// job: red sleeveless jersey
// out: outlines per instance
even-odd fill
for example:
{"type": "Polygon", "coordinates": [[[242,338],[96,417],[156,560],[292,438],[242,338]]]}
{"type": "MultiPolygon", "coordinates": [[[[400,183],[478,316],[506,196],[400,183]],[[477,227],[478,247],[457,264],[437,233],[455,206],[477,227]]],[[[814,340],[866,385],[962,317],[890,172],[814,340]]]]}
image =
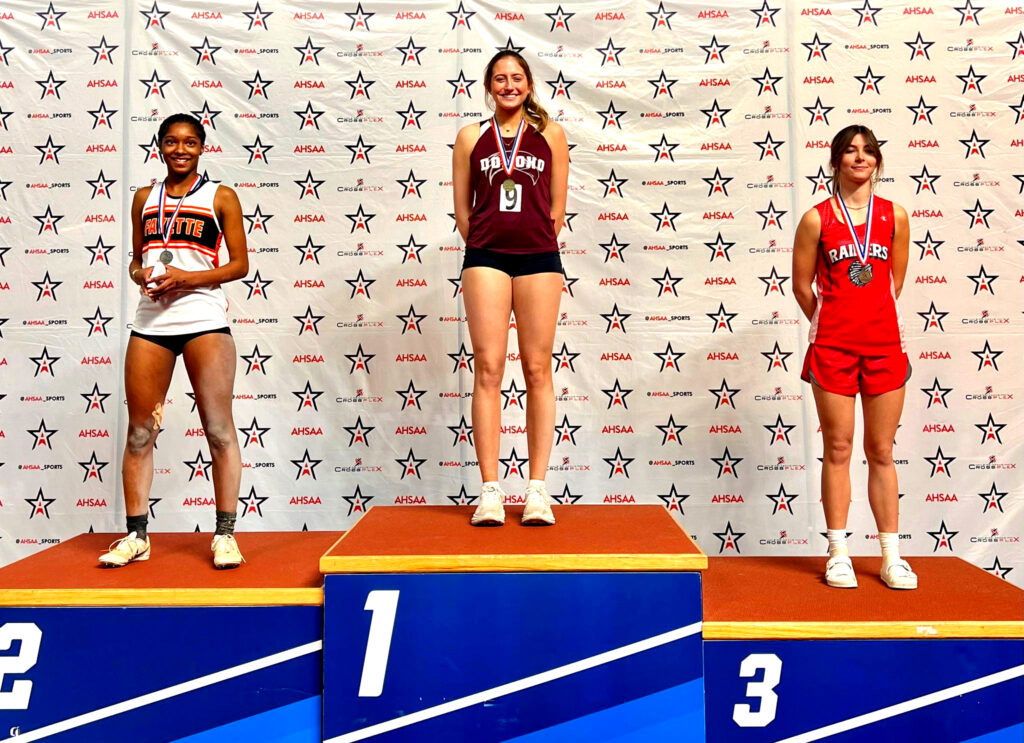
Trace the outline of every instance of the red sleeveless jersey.
{"type": "MultiPolygon", "coordinates": [[[[558,247],[551,217],[550,175],[552,158],[551,149],[541,133],[528,123],[525,127],[511,178],[517,189],[507,194],[503,184],[508,178],[503,168],[502,159],[492,128],[492,119],[480,123],[480,136],[472,151],[470,161],[472,194],[474,199],[466,245],[467,250],[483,248],[499,252],[526,254],[558,251],[558,247]]],[[[506,154],[511,152],[514,138],[503,138],[506,154]]]]}
{"type": "MultiPolygon", "coordinates": [[[[872,271],[872,281],[858,286],[856,266],[859,261],[855,245],[846,223],[838,218],[833,208],[833,198],[816,204],[821,223],[815,278],[818,301],[811,323],[809,341],[814,344],[852,351],[864,355],[881,355],[895,348],[905,351],[902,319],[896,306],[891,254],[895,222],[892,202],[875,196],[867,263],[872,271]]],[[[866,224],[853,227],[858,239],[863,242],[866,224]]]]}

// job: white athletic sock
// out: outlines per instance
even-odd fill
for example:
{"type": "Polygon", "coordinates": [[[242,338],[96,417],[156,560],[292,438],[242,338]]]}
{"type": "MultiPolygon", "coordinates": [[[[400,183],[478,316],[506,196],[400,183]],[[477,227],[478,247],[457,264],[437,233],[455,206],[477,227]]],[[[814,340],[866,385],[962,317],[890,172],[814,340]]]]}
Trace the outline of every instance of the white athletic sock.
{"type": "Polygon", "coordinates": [[[901,559],[899,552],[899,533],[883,533],[879,532],[878,537],[882,553],[882,568],[884,572],[886,567],[901,559]]]}
{"type": "Polygon", "coordinates": [[[849,555],[846,533],[846,528],[841,529],[827,529],[826,533],[829,545],[829,557],[834,557],[838,555],[849,555]]]}
{"type": "Polygon", "coordinates": [[[499,481],[486,481],[482,483],[482,489],[489,487],[487,486],[492,486],[500,489],[499,481]]]}
{"type": "Polygon", "coordinates": [[[545,481],[543,480],[530,479],[528,482],[528,488],[532,487],[539,488],[545,488],[545,481]]]}

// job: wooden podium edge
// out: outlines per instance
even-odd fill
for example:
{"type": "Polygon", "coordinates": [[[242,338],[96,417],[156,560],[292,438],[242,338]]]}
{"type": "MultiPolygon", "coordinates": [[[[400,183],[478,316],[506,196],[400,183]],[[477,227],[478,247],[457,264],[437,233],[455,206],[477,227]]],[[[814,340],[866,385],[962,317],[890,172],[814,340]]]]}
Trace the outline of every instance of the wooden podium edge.
{"type": "Polygon", "coordinates": [[[925,639],[948,638],[980,639],[991,638],[1024,639],[1024,621],[933,621],[915,621],[813,622],[714,622],[704,621],[703,626],[703,636],[705,640],[727,640],[784,639],[795,640],[818,639],[925,639]]]}
{"type": "Polygon", "coordinates": [[[317,606],[323,604],[323,588],[212,588],[208,589],[182,588],[118,588],[110,589],[0,589],[0,607],[44,607],[113,606],[133,607],[204,606],[317,606]]]}
{"type": "Polygon", "coordinates": [[[650,571],[654,572],[677,571],[698,571],[707,569],[707,557],[703,554],[496,554],[470,555],[395,555],[337,556],[328,554],[321,557],[319,565],[321,573],[421,573],[444,572],[557,572],[568,571],[585,572],[650,571]]]}

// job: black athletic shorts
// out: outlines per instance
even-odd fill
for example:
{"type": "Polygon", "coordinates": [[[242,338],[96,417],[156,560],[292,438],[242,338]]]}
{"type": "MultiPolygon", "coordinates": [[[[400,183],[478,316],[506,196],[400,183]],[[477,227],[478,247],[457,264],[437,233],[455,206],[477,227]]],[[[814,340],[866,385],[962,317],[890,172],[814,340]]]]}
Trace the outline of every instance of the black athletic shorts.
{"type": "Polygon", "coordinates": [[[201,336],[212,333],[219,333],[231,335],[230,328],[226,326],[220,328],[183,334],[163,335],[151,335],[134,331],[131,332],[131,336],[140,338],[160,346],[172,352],[176,356],[180,355],[183,351],[186,344],[190,341],[201,336]]]}
{"type": "Polygon", "coordinates": [[[475,267],[485,267],[497,269],[507,274],[512,278],[540,273],[563,273],[559,252],[553,251],[534,253],[507,253],[486,249],[475,248],[466,250],[462,270],[475,267]]]}

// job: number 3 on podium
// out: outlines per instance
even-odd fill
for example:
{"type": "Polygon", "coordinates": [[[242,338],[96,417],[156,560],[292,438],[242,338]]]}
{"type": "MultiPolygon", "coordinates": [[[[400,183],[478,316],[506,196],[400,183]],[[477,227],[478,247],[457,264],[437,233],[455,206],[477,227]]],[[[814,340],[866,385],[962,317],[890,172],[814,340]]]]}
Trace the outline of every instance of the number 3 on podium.
{"type": "Polygon", "coordinates": [[[399,590],[375,590],[368,593],[364,606],[364,611],[371,611],[372,615],[358,694],[359,697],[379,697],[382,693],[389,655],[399,596],[399,590]]]}
{"type": "MultiPolygon", "coordinates": [[[[0,656],[0,689],[4,686],[4,674],[24,674],[36,664],[40,647],[42,632],[34,623],[17,623],[11,622],[0,626],[0,650],[9,650],[16,639],[21,643],[18,655],[8,656],[0,656]]],[[[12,682],[10,691],[0,692],[0,710],[28,710],[33,681],[25,679],[19,679],[12,682]]]]}
{"type": "Polygon", "coordinates": [[[762,681],[749,681],[746,688],[746,696],[750,698],[758,698],[760,702],[757,712],[751,710],[751,705],[744,703],[733,705],[733,720],[739,727],[765,727],[775,719],[778,699],[774,689],[781,680],[782,662],[776,654],[750,654],[741,661],[739,673],[740,678],[749,678],[755,676],[759,670],[764,670],[764,675],[762,681]]]}

